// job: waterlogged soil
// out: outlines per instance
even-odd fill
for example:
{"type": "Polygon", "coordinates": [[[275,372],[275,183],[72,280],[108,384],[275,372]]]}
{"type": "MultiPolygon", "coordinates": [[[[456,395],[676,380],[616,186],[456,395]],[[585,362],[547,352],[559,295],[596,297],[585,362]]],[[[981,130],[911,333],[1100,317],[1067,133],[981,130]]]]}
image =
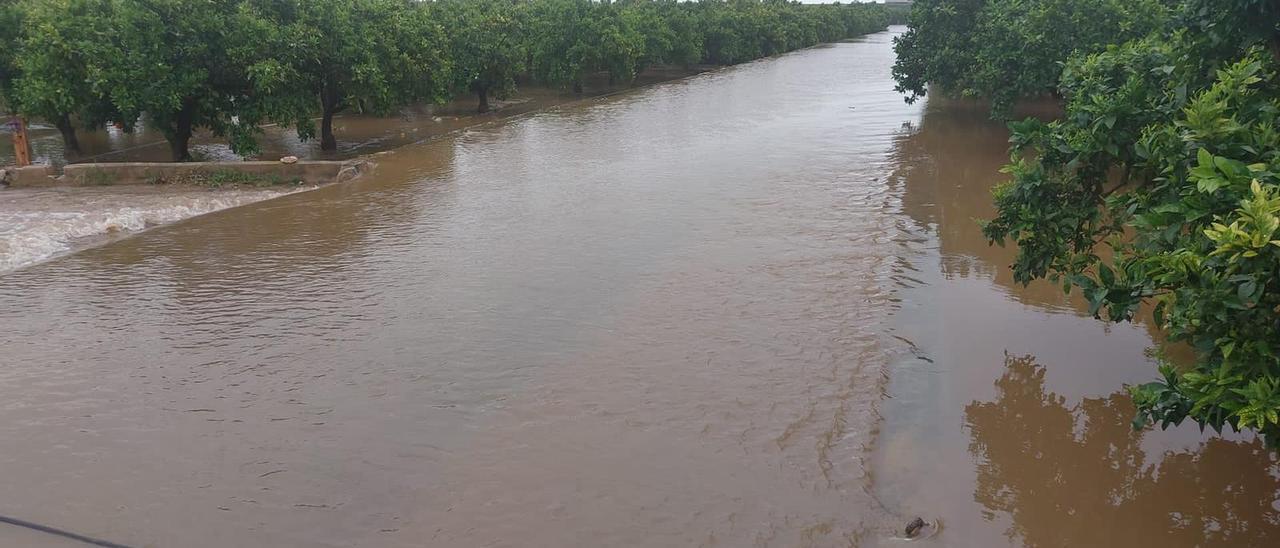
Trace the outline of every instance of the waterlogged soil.
{"type": "MultiPolygon", "coordinates": [[[[475,127],[379,155],[377,171],[361,180],[211,213],[0,276],[0,439],[15,440],[0,451],[0,513],[137,546],[521,546],[899,546],[904,525],[918,515],[933,524],[920,546],[1270,546],[1280,534],[1279,472],[1258,442],[1246,436],[1210,437],[1191,428],[1134,433],[1122,384],[1151,378],[1146,324],[1109,326],[1083,316],[1078,303],[1050,287],[1017,288],[1004,270],[1012,251],[986,246],[972,218],[990,215],[987,192],[1004,157],[1005,131],[972,106],[939,102],[907,105],[892,91],[893,31],[475,127]]],[[[0,546],[44,542],[30,532],[0,525],[0,546]]]]}

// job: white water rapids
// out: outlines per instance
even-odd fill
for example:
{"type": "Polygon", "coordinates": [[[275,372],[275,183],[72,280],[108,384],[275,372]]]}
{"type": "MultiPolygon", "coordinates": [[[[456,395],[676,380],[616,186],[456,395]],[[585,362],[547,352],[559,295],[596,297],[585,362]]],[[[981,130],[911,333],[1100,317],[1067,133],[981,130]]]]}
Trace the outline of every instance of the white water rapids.
{"type": "Polygon", "coordinates": [[[53,188],[0,190],[0,273],[8,272],[73,251],[96,245],[122,235],[216,211],[279,196],[296,190],[213,190],[194,188],[153,187],[116,187],[112,188],[53,188]]]}

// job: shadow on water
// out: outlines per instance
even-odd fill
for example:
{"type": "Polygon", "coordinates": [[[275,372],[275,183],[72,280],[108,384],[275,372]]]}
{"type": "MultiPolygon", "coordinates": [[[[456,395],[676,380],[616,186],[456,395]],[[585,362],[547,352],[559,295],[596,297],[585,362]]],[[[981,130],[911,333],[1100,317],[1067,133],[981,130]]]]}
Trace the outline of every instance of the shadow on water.
{"type": "Polygon", "coordinates": [[[965,423],[971,434],[970,450],[977,464],[977,485],[973,497],[990,515],[1003,514],[1012,518],[1006,534],[1026,547],[1082,546],[1273,546],[1280,543],[1280,480],[1260,445],[1212,438],[1190,447],[1151,454],[1142,448],[1144,434],[1131,432],[1128,422],[1134,412],[1128,395],[1122,392],[1072,402],[1046,386],[1046,368],[1029,356],[1006,356],[1004,373],[995,383],[997,396],[991,401],[974,401],[964,407],[965,423]]]}
{"type": "MultiPolygon", "coordinates": [[[[995,215],[989,189],[1002,178],[999,170],[1007,163],[1008,131],[1004,124],[992,120],[987,106],[977,102],[950,100],[932,100],[924,112],[920,127],[905,127],[895,144],[895,170],[889,181],[901,190],[903,211],[920,231],[934,233],[939,241],[939,266],[943,275],[949,278],[982,278],[991,280],[1020,302],[1047,309],[1064,309],[1073,307],[1059,287],[1046,283],[1035,283],[1025,288],[1015,282],[1009,267],[1016,253],[1014,248],[988,245],[978,221],[995,215]]],[[[1017,114],[1023,116],[1052,117],[1057,109],[1053,103],[1022,105],[1017,114]]]]}
{"type": "Polygon", "coordinates": [[[890,366],[889,397],[881,410],[885,417],[875,469],[878,494],[895,513],[941,519],[945,528],[932,542],[944,546],[1198,546],[1227,544],[1270,545],[1280,536],[1280,469],[1250,434],[1202,434],[1190,423],[1167,431],[1135,432],[1131,426],[1133,409],[1123,385],[1148,381],[1156,372],[1145,351],[1157,345],[1158,335],[1148,324],[1110,324],[1088,317],[1083,302],[1049,283],[1016,284],[1008,268],[1016,250],[988,245],[976,220],[993,215],[989,189],[1002,178],[998,168],[1007,162],[1007,129],[987,117],[986,109],[962,102],[931,100],[918,126],[906,125],[895,143],[889,184],[901,196],[903,260],[895,268],[901,302],[891,334],[910,343],[910,351],[890,366]]]}

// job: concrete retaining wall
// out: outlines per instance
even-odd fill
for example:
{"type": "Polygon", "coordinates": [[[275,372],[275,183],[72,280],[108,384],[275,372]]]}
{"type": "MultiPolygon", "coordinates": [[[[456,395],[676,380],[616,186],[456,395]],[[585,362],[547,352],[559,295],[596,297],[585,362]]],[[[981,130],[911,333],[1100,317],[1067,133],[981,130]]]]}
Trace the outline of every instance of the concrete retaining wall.
{"type": "Polygon", "coordinates": [[[61,176],[53,177],[50,169],[45,166],[30,166],[22,168],[5,168],[2,178],[11,187],[52,186],[100,186],[142,184],[197,184],[215,186],[241,184],[259,186],[290,183],[323,184],[352,180],[373,167],[367,160],[357,159],[344,161],[311,161],[301,160],[291,164],[269,161],[223,162],[153,163],[148,162],[71,164],[64,167],[61,176]]]}
{"type": "Polygon", "coordinates": [[[8,185],[12,187],[26,187],[53,186],[58,183],[54,177],[57,173],[48,166],[42,165],[31,165],[26,167],[6,166],[0,169],[0,184],[8,185]]]}

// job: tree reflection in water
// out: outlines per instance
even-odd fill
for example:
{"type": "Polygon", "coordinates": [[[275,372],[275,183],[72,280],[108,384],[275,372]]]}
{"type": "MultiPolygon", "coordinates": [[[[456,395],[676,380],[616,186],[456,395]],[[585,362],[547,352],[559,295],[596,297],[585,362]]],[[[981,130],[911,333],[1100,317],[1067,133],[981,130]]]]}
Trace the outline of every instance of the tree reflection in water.
{"type": "Polygon", "coordinates": [[[971,433],[970,451],[978,462],[975,500],[984,506],[988,521],[1003,513],[1013,522],[1006,536],[1028,547],[1078,546],[1280,546],[1280,480],[1270,458],[1260,443],[1211,438],[1190,451],[1168,451],[1155,457],[1141,448],[1144,433],[1131,431],[1132,406],[1125,391],[1104,398],[1086,399],[1071,407],[1063,396],[1046,391],[1045,370],[1032,356],[1006,356],[1006,371],[996,382],[997,396],[993,402],[972,401],[965,409],[965,421],[971,433]]]}

